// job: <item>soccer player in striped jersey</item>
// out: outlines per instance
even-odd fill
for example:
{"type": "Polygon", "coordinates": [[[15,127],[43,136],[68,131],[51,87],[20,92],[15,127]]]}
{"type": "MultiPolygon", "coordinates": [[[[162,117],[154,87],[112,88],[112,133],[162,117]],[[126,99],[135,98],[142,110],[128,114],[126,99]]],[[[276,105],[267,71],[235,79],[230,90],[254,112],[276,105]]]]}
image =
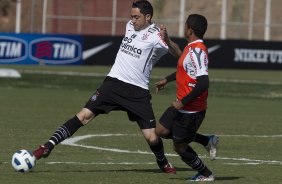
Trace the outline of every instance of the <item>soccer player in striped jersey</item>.
{"type": "Polygon", "coordinates": [[[56,145],[72,135],[81,127],[87,124],[97,116],[101,114],[106,114],[114,110],[121,110],[127,112],[129,120],[137,122],[140,129],[150,148],[156,157],[156,161],[159,167],[163,172],[176,174],[176,170],[168,161],[164,153],[164,149],[162,139],[157,136],[155,132],[156,122],[151,103],[151,97],[148,86],[150,74],[153,67],[160,58],[168,52],[168,47],[162,39],[160,35],[160,29],[151,21],[153,14],[153,8],[149,1],[143,0],[133,2],[131,10],[131,20],[127,23],[125,35],[123,39],[116,57],[115,62],[103,83],[90,98],[82,109],[72,118],[65,122],[62,126],[57,129],[48,141],[33,152],[37,160],[43,157],[47,157],[56,145]]]}
{"type": "Polygon", "coordinates": [[[190,179],[193,181],[213,181],[214,177],[213,173],[208,168],[189,144],[193,141],[201,143],[210,151],[211,157],[215,157],[218,137],[214,135],[210,136],[205,136],[197,133],[198,130],[204,119],[207,107],[208,89],[209,85],[208,68],[208,52],[203,40],[204,35],[207,29],[207,21],[204,16],[197,14],[190,14],[186,21],[185,28],[185,35],[188,41],[188,44],[181,53],[179,46],[169,39],[166,30],[166,28],[162,27],[161,35],[171,49],[173,56],[180,56],[178,62],[176,72],[159,81],[156,83],[157,91],[163,88],[170,81],[176,80],[177,92],[177,98],[166,111],[162,115],[156,129],[157,134],[162,137],[172,137],[174,149],[185,163],[198,172],[195,176],[190,179]]]}

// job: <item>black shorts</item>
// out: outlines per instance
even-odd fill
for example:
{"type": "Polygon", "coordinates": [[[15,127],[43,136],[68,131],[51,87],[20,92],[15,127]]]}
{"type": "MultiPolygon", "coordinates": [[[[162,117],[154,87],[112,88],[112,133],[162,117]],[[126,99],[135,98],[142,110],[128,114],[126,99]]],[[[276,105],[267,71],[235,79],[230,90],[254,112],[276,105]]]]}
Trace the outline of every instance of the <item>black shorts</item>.
{"type": "Polygon", "coordinates": [[[86,104],[85,107],[93,112],[96,116],[100,114],[106,114],[114,110],[119,110],[126,111],[128,115],[129,120],[136,121],[141,129],[146,129],[155,128],[156,126],[155,116],[154,115],[151,102],[151,96],[149,90],[147,90],[137,86],[123,82],[115,78],[106,77],[101,87],[97,89],[97,90],[90,98],[86,104]]]}
{"type": "Polygon", "coordinates": [[[182,142],[188,143],[192,142],[194,139],[198,130],[204,119],[206,111],[202,111],[195,113],[182,113],[172,107],[169,107],[163,114],[160,119],[159,122],[166,128],[171,131],[173,141],[176,143],[184,143],[182,142]]]}

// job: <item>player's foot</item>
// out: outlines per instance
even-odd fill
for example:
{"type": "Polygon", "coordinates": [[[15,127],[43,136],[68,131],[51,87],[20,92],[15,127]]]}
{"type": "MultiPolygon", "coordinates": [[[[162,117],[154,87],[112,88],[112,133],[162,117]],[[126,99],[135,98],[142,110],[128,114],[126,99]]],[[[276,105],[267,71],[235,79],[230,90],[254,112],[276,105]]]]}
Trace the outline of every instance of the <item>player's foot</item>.
{"type": "Polygon", "coordinates": [[[50,150],[47,146],[43,145],[40,145],[39,148],[33,151],[33,155],[35,156],[36,160],[38,160],[42,158],[43,156],[44,158],[48,157],[51,151],[50,150]]]}
{"type": "Polygon", "coordinates": [[[166,164],[160,163],[162,162],[157,161],[158,165],[160,169],[161,170],[165,173],[172,174],[176,174],[176,170],[171,164],[167,162],[166,164]]]}
{"type": "Polygon", "coordinates": [[[219,140],[218,136],[214,135],[210,135],[212,136],[209,136],[209,141],[207,147],[206,145],[206,149],[209,153],[210,157],[211,160],[215,160],[217,155],[216,156],[217,152],[217,150],[218,138],[219,140]]]}
{"type": "Polygon", "coordinates": [[[209,176],[205,176],[199,173],[197,174],[190,179],[189,181],[214,181],[215,179],[214,175],[212,174],[209,176]]]}

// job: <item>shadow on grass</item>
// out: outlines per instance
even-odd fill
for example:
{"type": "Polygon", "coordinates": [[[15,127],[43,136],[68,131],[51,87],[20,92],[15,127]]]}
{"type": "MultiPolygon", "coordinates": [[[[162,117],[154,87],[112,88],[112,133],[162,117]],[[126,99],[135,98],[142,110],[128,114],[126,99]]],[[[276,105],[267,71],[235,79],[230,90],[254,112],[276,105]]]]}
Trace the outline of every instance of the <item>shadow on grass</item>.
{"type": "MultiPolygon", "coordinates": [[[[237,180],[242,178],[244,177],[231,177],[225,176],[227,177],[217,177],[216,175],[215,180],[216,181],[228,181],[237,180]]],[[[182,177],[175,178],[177,177],[173,178],[168,178],[171,180],[176,180],[183,181],[188,180],[191,178],[185,177],[186,178],[182,177]]]]}
{"type": "MultiPolygon", "coordinates": [[[[67,173],[76,172],[81,173],[86,172],[84,173],[91,172],[132,172],[149,173],[162,173],[162,171],[161,170],[156,168],[157,169],[84,169],[75,169],[77,170],[72,169],[68,169],[60,170],[56,169],[52,170],[35,170],[31,172],[36,173],[40,173],[57,172],[67,173]]],[[[178,172],[183,171],[193,171],[192,169],[188,168],[182,168],[176,167],[176,169],[178,172]]]]}
{"type": "MultiPolygon", "coordinates": [[[[61,170],[56,169],[52,170],[36,170],[31,172],[35,174],[38,173],[60,172],[63,173],[92,173],[90,172],[97,173],[114,173],[112,172],[118,173],[127,172],[146,173],[161,173],[163,172],[159,169],[84,169],[86,170],[80,169],[75,169],[77,170],[71,169],[67,169],[61,170]]],[[[218,181],[228,181],[237,180],[242,178],[244,177],[219,176],[215,176],[215,180],[218,181]]],[[[169,176],[169,180],[175,180],[183,181],[191,179],[187,176],[188,177],[177,177],[177,175],[174,175],[172,173],[170,178],[169,176]]],[[[195,173],[192,174],[191,177],[196,173],[193,169],[184,167],[176,167],[177,172],[184,172],[186,171],[191,172],[195,172],[195,173]]]]}

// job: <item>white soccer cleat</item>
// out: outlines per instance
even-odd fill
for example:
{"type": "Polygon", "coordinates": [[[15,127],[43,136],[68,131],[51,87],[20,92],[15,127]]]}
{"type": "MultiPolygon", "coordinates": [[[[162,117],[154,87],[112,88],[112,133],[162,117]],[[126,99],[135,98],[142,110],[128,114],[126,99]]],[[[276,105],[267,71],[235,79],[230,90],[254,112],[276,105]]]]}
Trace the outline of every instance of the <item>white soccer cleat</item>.
{"type": "Polygon", "coordinates": [[[209,141],[207,147],[206,145],[206,149],[209,153],[210,157],[211,160],[215,160],[217,155],[217,146],[219,137],[215,135],[211,135],[210,137],[209,135],[209,141]]]}
{"type": "Polygon", "coordinates": [[[208,177],[203,175],[199,173],[194,176],[189,180],[187,181],[214,181],[215,179],[214,175],[212,174],[209,176],[208,177]]]}

